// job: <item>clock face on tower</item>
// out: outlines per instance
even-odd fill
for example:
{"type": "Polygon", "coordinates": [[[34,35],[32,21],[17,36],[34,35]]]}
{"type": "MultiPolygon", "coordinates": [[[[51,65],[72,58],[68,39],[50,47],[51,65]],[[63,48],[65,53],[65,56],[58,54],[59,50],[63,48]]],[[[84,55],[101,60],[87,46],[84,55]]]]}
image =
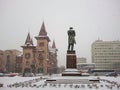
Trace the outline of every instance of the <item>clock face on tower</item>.
{"type": "Polygon", "coordinates": [[[26,53],[25,56],[26,59],[29,59],[30,57],[30,53],[26,53]]]}

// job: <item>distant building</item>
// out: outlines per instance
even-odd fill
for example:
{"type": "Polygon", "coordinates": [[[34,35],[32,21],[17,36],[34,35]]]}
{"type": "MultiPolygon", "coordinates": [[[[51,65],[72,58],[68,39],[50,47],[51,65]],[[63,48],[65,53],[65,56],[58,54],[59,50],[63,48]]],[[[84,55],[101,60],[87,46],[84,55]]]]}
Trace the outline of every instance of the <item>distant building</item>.
{"type": "Polygon", "coordinates": [[[95,69],[95,64],[93,63],[77,63],[77,69],[80,70],[85,71],[83,70],[87,71],[95,69]]]}
{"type": "Polygon", "coordinates": [[[98,40],[94,42],[93,41],[91,52],[92,50],[92,62],[96,64],[95,65],[96,69],[109,70],[120,70],[120,41],[106,41],[98,40]]]}
{"type": "Polygon", "coordinates": [[[0,50],[0,72],[4,72],[5,70],[5,64],[4,55],[4,51],[0,50]]]}
{"type": "Polygon", "coordinates": [[[49,47],[49,59],[50,59],[48,63],[48,72],[51,73],[57,73],[58,66],[57,63],[57,53],[58,49],[57,51],[54,40],[52,46],[53,47],[49,47]]]}
{"type": "Polygon", "coordinates": [[[15,67],[15,72],[18,73],[22,73],[22,68],[23,64],[22,66],[23,62],[23,60],[22,62],[23,58],[22,55],[18,55],[17,57],[16,55],[15,67]]]}
{"type": "Polygon", "coordinates": [[[77,64],[77,69],[83,71],[87,72],[92,69],[95,69],[95,64],[93,63],[87,63],[87,62],[86,58],[82,57],[81,58],[77,58],[77,62],[76,66],[77,64]]]}
{"type": "Polygon", "coordinates": [[[86,58],[82,57],[81,58],[77,58],[77,63],[86,63],[86,58]]]}
{"type": "Polygon", "coordinates": [[[15,66],[16,56],[20,55],[21,53],[21,52],[15,49],[16,50],[5,50],[4,52],[4,56],[5,64],[6,72],[15,72],[15,66]]]}
{"type": "Polygon", "coordinates": [[[0,72],[15,72],[15,68],[16,56],[17,56],[22,53],[20,51],[15,49],[10,49],[12,50],[6,50],[4,51],[0,50],[0,72]]]}

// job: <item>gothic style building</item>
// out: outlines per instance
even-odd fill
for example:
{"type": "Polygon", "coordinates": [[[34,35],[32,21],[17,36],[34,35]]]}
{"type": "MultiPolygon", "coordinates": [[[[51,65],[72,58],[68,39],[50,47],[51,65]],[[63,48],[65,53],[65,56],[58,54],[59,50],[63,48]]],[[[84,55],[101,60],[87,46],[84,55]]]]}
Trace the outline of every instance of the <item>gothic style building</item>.
{"type": "Polygon", "coordinates": [[[49,46],[50,39],[47,35],[47,33],[45,27],[44,22],[43,22],[39,33],[38,36],[35,36],[36,41],[37,39],[37,44],[35,47],[32,40],[30,36],[30,33],[28,33],[28,35],[26,39],[25,44],[22,46],[21,47],[23,48],[22,63],[22,73],[31,72],[36,74],[37,73],[41,73],[45,74],[52,73],[56,72],[57,66],[57,51],[54,40],[53,43],[52,47],[49,46]]]}

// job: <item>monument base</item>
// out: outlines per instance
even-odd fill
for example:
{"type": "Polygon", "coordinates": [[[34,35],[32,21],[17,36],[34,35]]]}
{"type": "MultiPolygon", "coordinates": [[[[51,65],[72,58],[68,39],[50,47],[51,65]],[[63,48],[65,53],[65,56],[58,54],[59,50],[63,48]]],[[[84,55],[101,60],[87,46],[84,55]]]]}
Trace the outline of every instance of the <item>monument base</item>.
{"type": "Polygon", "coordinates": [[[72,69],[76,69],[76,54],[74,50],[73,51],[69,51],[68,49],[66,57],[66,68],[72,69]]]}
{"type": "Polygon", "coordinates": [[[66,68],[67,68],[62,74],[62,76],[81,76],[81,74],[79,70],[77,69],[76,68],[76,55],[75,50],[70,51],[72,50],[67,50],[66,61],[66,68]]]}
{"type": "Polygon", "coordinates": [[[62,76],[81,76],[81,72],[76,69],[66,69],[62,74],[62,76]]]}

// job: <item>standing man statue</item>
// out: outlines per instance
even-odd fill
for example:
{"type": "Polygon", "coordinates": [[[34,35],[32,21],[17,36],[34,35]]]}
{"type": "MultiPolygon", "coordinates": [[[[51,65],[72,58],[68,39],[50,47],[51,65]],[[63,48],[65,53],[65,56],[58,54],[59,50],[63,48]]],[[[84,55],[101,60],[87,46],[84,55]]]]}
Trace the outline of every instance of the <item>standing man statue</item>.
{"type": "Polygon", "coordinates": [[[75,43],[76,45],[75,37],[76,35],[74,29],[73,31],[73,27],[69,27],[71,28],[68,30],[68,50],[69,50],[73,51],[74,45],[75,43]]]}

